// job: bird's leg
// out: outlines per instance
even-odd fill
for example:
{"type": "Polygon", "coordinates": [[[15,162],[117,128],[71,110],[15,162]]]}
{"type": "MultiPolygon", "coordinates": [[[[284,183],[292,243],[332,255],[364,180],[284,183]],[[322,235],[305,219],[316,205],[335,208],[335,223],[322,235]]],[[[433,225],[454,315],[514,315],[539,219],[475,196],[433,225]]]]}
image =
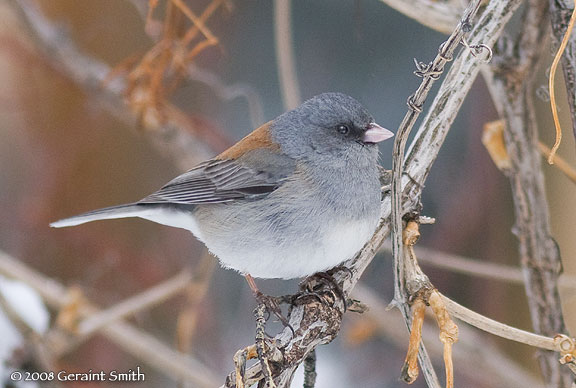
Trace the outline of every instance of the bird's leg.
{"type": "Polygon", "coordinates": [[[265,306],[266,311],[273,313],[285,327],[288,327],[294,332],[293,328],[289,325],[288,319],[283,316],[278,302],[283,303],[290,302],[284,297],[275,297],[263,294],[258,288],[253,278],[250,274],[246,274],[245,277],[249,286],[251,289],[258,303],[265,306]]]}

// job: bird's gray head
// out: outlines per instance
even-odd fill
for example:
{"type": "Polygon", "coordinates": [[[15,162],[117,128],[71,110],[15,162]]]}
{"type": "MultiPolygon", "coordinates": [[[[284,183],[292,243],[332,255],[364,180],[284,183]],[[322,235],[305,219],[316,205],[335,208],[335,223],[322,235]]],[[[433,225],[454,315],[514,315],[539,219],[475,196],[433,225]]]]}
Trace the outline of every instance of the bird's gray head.
{"type": "Polygon", "coordinates": [[[274,120],[271,130],[273,139],[279,143],[285,153],[297,159],[306,159],[313,158],[319,154],[327,157],[350,158],[367,158],[377,160],[378,151],[376,143],[392,136],[390,132],[377,125],[367,110],[356,99],[341,93],[323,93],[308,100],[294,110],[285,113],[274,120]]]}

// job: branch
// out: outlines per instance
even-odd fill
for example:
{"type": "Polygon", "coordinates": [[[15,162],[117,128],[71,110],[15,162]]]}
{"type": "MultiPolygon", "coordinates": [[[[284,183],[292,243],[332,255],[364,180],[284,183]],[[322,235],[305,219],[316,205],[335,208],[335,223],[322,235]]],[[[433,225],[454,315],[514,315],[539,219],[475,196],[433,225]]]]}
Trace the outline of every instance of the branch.
{"type": "MultiPolygon", "coordinates": [[[[418,266],[413,266],[414,272],[408,273],[403,253],[403,214],[403,192],[401,184],[403,171],[404,153],[409,134],[419,115],[422,111],[422,107],[433,84],[441,75],[447,62],[452,60],[454,53],[464,36],[469,30],[473,19],[480,5],[480,0],[471,2],[469,6],[465,11],[461,21],[448,39],[441,45],[437,57],[429,64],[419,63],[417,74],[423,78],[422,82],[414,94],[408,98],[409,110],[406,114],[397,132],[394,145],[392,177],[391,220],[392,242],[392,249],[394,260],[394,297],[393,304],[400,309],[409,331],[411,330],[412,322],[411,309],[408,303],[410,290],[405,286],[413,279],[419,288],[429,284],[427,277],[420,272],[418,266]]],[[[420,349],[418,356],[426,381],[430,387],[439,387],[440,385],[423,343],[419,343],[420,349]]]]}
{"type": "MultiPolygon", "coordinates": [[[[415,251],[418,257],[419,262],[435,267],[445,269],[459,273],[486,279],[524,285],[524,278],[522,269],[518,267],[479,260],[424,247],[414,247],[415,251]]],[[[559,286],[576,289],[576,276],[570,275],[564,275],[559,280],[559,286]]],[[[392,252],[391,247],[383,245],[382,250],[388,252],[392,252]]]]}
{"type": "MultiPolygon", "coordinates": [[[[541,385],[532,374],[506,356],[493,344],[483,339],[478,332],[467,326],[459,327],[459,345],[454,347],[454,354],[455,362],[458,366],[459,373],[474,379],[480,383],[485,382],[485,384],[494,383],[494,376],[500,379],[500,386],[511,386],[534,387],[541,385]],[[477,346],[480,342],[483,346],[477,346]]],[[[386,339],[394,343],[400,348],[405,349],[405,325],[398,316],[383,303],[380,296],[359,281],[353,292],[353,296],[371,307],[365,314],[366,318],[370,319],[386,339]]],[[[442,344],[438,341],[428,341],[427,346],[433,356],[440,358],[443,352],[442,344]]],[[[437,329],[425,324],[423,328],[423,338],[434,338],[437,334],[437,329]]]]}
{"type": "MultiPolygon", "coordinates": [[[[547,3],[536,0],[530,0],[523,16],[522,29],[515,40],[503,38],[496,49],[493,63],[484,75],[495,105],[506,124],[504,135],[510,166],[504,172],[510,180],[515,208],[515,224],[514,231],[519,241],[520,263],[523,269],[525,284],[533,326],[536,333],[551,337],[558,333],[566,333],[557,286],[561,268],[560,251],[550,232],[549,217],[541,161],[538,151],[538,137],[533,100],[534,82],[539,51],[544,44],[546,29],[541,27],[547,18],[547,3]]],[[[571,383],[571,375],[567,369],[561,369],[555,354],[540,352],[540,363],[542,372],[548,384],[558,387],[569,387],[571,383]]]]}
{"type": "MultiPolygon", "coordinates": [[[[86,90],[119,119],[133,126],[137,119],[136,115],[124,101],[123,96],[126,86],[125,82],[117,76],[112,80],[107,79],[112,71],[110,66],[83,52],[77,47],[67,32],[45,17],[31,0],[11,0],[11,4],[27,27],[38,46],[50,61],[55,69],[71,79],[78,85],[86,90]]],[[[148,129],[145,133],[156,148],[173,159],[178,167],[184,171],[201,161],[213,156],[214,151],[225,149],[232,143],[225,134],[199,124],[174,106],[168,104],[166,111],[166,123],[162,124],[151,120],[145,120],[141,123],[148,129]]],[[[228,100],[240,97],[245,98],[248,103],[248,108],[253,124],[260,125],[264,121],[262,105],[258,94],[249,85],[241,84],[227,85],[211,72],[193,65],[186,67],[188,79],[200,82],[211,87],[216,95],[222,99],[228,100]]]]}
{"type": "MultiPolygon", "coordinates": [[[[100,329],[100,333],[137,359],[141,360],[154,367],[159,371],[173,379],[184,379],[201,387],[213,387],[217,385],[215,374],[209,368],[193,358],[176,352],[155,338],[122,321],[115,321],[100,329]]],[[[56,309],[60,309],[66,304],[68,293],[67,289],[57,282],[31,269],[21,262],[0,250],[0,274],[24,282],[37,291],[49,306],[56,309]]],[[[82,317],[88,318],[99,314],[99,310],[94,306],[89,304],[84,306],[80,313],[82,317]]]]}
{"type": "MultiPolygon", "coordinates": [[[[407,214],[405,210],[405,202],[411,203],[408,213],[419,213],[421,188],[439,149],[428,153],[430,157],[428,168],[421,177],[421,182],[404,164],[404,150],[410,131],[416,120],[433,82],[441,76],[445,63],[452,59],[453,51],[463,40],[465,33],[471,29],[472,20],[480,5],[480,1],[470,3],[461,22],[446,42],[441,45],[437,56],[431,64],[417,63],[418,70],[416,74],[423,77],[423,81],[415,93],[408,100],[409,109],[402,122],[398,131],[394,147],[392,191],[392,250],[394,257],[394,268],[395,288],[393,304],[400,308],[409,329],[411,324],[411,310],[408,302],[412,296],[422,288],[432,286],[417,265],[408,268],[404,262],[403,247],[403,215],[407,214]],[[402,182],[406,176],[417,182],[422,184],[407,196],[402,188],[402,182]]],[[[447,76],[434,102],[442,101],[441,107],[454,115],[447,120],[437,122],[437,126],[444,126],[444,136],[454,118],[478,71],[478,60],[474,61],[463,54],[450,70],[460,72],[453,78],[447,76]],[[468,77],[462,79],[460,75],[467,73],[468,77]],[[458,67],[470,67],[467,71],[458,67]],[[453,81],[457,81],[456,85],[449,85],[453,81]],[[453,89],[459,91],[453,94],[453,89]]],[[[488,7],[475,28],[476,34],[472,34],[470,44],[466,43],[468,47],[488,47],[493,43],[504,25],[492,26],[493,31],[487,32],[492,18],[488,7]],[[475,42],[480,35],[484,41],[475,42]]],[[[420,362],[429,386],[438,386],[430,363],[421,344],[420,362]]],[[[429,124],[434,118],[434,105],[424,124],[429,124]]],[[[437,127],[433,126],[429,132],[436,136],[437,127]]],[[[519,2],[515,5],[511,2],[510,16],[519,2]]],[[[417,155],[418,160],[428,155],[417,155]]],[[[416,139],[412,145],[418,144],[416,139]]],[[[423,131],[421,127],[419,134],[423,131]]]]}
{"type": "Polygon", "coordinates": [[[287,111],[296,108],[301,102],[301,97],[297,75],[291,24],[291,0],[274,0],[274,26],[276,59],[283,103],[287,111]]]}
{"type": "MultiPolygon", "coordinates": [[[[441,45],[437,57],[429,64],[419,63],[416,74],[424,79],[415,93],[408,98],[409,109],[404,118],[397,132],[394,146],[393,163],[392,196],[392,251],[394,255],[395,289],[394,302],[401,305],[406,302],[408,295],[405,295],[405,286],[404,282],[406,278],[404,263],[399,259],[402,255],[402,216],[406,213],[402,212],[403,203],[402,180],[405,147],[411,130],[422,110],[423,105],[434,82],[439,79],[447,62],[452,60],[454,52],[471,26],[471,22],[479,8],[481,0],[476,0],[467,8],[461,21],[446,42],[441,45]]],[[[419,201],[419,195],[410,199],[419,201]]]]}
{"type": "Polygon", "coordinates": [[[415,20],[421,24],[444,34],[449,34],[453,31],[454,25],[458,23],[463,9],[458,1],[445,1],[423,0],[380,0],[392,8],[406,16],[415,20]]]}
{"type": "Polygon", "coordinates": [[[552,338],[532,333],[512,327],[486,317],[458,304],[442,294],[442,298],[446,305],[451,315],[473,326],[493,334],[497,336],[538,348],[547,350],[556,351],[557,348],[552,338]]]}
{"type": "MultiPolygon", "coordinates": [[[[555,155],[554,162],[553,166],[556,168],[575,184],[576,182],[576,171],[569,162],[564,159],[559,155],[555,155]]],[[[539,142],[538,146],[543,157],[547,160],[552,150],[541,142],[539,142]]]]}
{"type": "Polygon", "coordinates": [[[139,294],[129,298],[83,320],[78,324],[77,331],[77,335],[81,338],[88,337],[111,323],[135,314],[140,311],[150,308],[155,305],[163,302],[177,294],[183,292],[190,283],[193,275],[185,270],[172,278],[158,285],[148,289],[139,294]]]}

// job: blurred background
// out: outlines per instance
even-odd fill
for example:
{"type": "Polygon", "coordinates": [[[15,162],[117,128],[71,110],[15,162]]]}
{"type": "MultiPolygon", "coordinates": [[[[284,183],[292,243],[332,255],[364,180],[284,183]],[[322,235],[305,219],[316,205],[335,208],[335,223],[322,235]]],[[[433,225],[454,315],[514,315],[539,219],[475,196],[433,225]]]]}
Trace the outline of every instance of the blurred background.
{"type": "MultiPolygon", "coordinates": [[[[98,222],[67,229],[50,229],[49,222],[89,210],[138,200],[194,164],[221,151],[256,127],[285,111],[280,89],[276,53],[273,2],[231,0],[214,5],[206,0],[185,2],[198,16],[211,5],[214,9],[205,23],[216,39],[187,60],[193,74],[163,95],[171,102],[168,108],[160,102],[153,113],[141,113],[142,82],[133,81],[129,104],[100,91],[102,86],[84,83],[54,61],[54,52],[43,50],[12,1],[0,1],[0,244],[1,249],[37,271],[67,286],[79,286],[87,300],[106,308],[170,278],[186,267],[199,276],[200,291],[171,299],[131,318],[130,322],[171,346],[177,342],[178,320],[192,303],[196,311],[190,337],[183,346],[223,382],[233,367],[233,353],[254,342],[253,298],[243,278],[233,271],[223,270],[190,233],[137,219],[98,222]],[[199,143],[185,158],[180,155],[178,140],[158,129],[167,111],[172,118],[177,110],[183,130],[199,143]]],[[[406,111],[406,100],[421,81],[413,75],[413,57],[428,63],[446,37],[422,26],[376,0],[339,1],[318,0],[292,2],[292,31],[297,75],[302,99],[327,91],[340,91],[356,97],[370,110],[379,124],[395,131],[406,111]]],[[[511,232],[514,218],[508,180],[496,169],[480,140],[484,123],[498,119],[483,82],[479,79],[468,97],[428,179],[423,198],[424,214],[438,219],[435,225],[423,227],[419,246],[472,258],[482,262],[518,266],[517,243],[511,232]]],[[[26,1],[59,32],[54,41],[65,44],[67,39],[109,75],[106,88],[114,88],[114,82],[139,75],[130,71],[157,42],[167,3],[161,0],[150,19],[147,0],[41,1],[26,1]]],[[[405,329],[392,338],[370,316],[347,313],[340,335],[333,343],[318,348],[318,387],[404,387],[399,379],[408,339],[405,329]]],[[[473,310],[522,329],[532,330],[523,286],[453,272],[423,263],[424,270],[441,292],[473,310]]],[[[70,371],[129,370],[141,365],[147,381],[127,386],[178,386],[174,378],[130,355],[102,335],[95,335],[62,358],[56,367],[70,371]]],[[[576,213],[574,184],[546,164],[547,187],[554,234],[560,245],[566,273],[575,274],[576,243],[571,225],[576,213]]],[[[363,277],[363,285],[385,307],[394,295],[390,253],[383,252],[376,257],[363,277]]],[[[478,348],[495,346],[503,357],[522,368],[526,377],[538,376],[534,349],[475,332],[478,348]]],[[[488,388],[503,386],[499,374],[471,373],[456,359],[456,385],[488,388]]],[[[280,295],[295,292],[298,281],[258,281],[265,293],[280,295]]],[[[565,315],[572,334],[576,328],[574,287],[562,288],[565,315]]],[[[552,128],[546,101],[538,100],[542,139],[550,145],[552,128]]],[[[574,139],[566,135],[560,154],[574,163],[574,139]]],[[[381,165],[390,169],[392,141],[381,145],[381,165]]],[[[395,327],[404,328],[396,311],[384,312],[395,327]]],[[[542,84],[546,83],[545,72],[553,57],[544,49],[542,84]]],[[[441,356],[435,355],[438,373],[442,376],[441,356]]],[[[562,109],[564,123],[569,127],[568,108],[562,109]]],[[[424,342],[439,343],[434,331],[424,342]]],[[[99,386],[95,383],[66,383],[70,386],[99,386]]],[[[426,387],[422,377],[412,386],[426,387]]],[[[302,386],[300,374],[293,386],[302,386]]],[[[80,71],[89,67],[78,61],[80,71]]]]}

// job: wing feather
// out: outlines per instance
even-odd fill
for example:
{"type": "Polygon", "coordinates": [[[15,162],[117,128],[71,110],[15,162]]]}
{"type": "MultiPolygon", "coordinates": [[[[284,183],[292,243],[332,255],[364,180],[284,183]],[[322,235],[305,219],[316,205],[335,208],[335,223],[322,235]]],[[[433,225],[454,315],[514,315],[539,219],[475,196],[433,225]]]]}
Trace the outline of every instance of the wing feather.
{"type": "Polygon", "coordinates": [[[293,170],[294,160],[275,154],[271,159],[273,163],[264,164],[259,161],[263,158],[260,151],[257,156],[251,158],[249,154],[241,160],[227,160],[212,159],[199,165],[169,182],[159,190],[143,199],[138,203],[165,203],[188,204],[222,203],[242,199],[253,199],[267,195],[278,188],[293,170]]]}

